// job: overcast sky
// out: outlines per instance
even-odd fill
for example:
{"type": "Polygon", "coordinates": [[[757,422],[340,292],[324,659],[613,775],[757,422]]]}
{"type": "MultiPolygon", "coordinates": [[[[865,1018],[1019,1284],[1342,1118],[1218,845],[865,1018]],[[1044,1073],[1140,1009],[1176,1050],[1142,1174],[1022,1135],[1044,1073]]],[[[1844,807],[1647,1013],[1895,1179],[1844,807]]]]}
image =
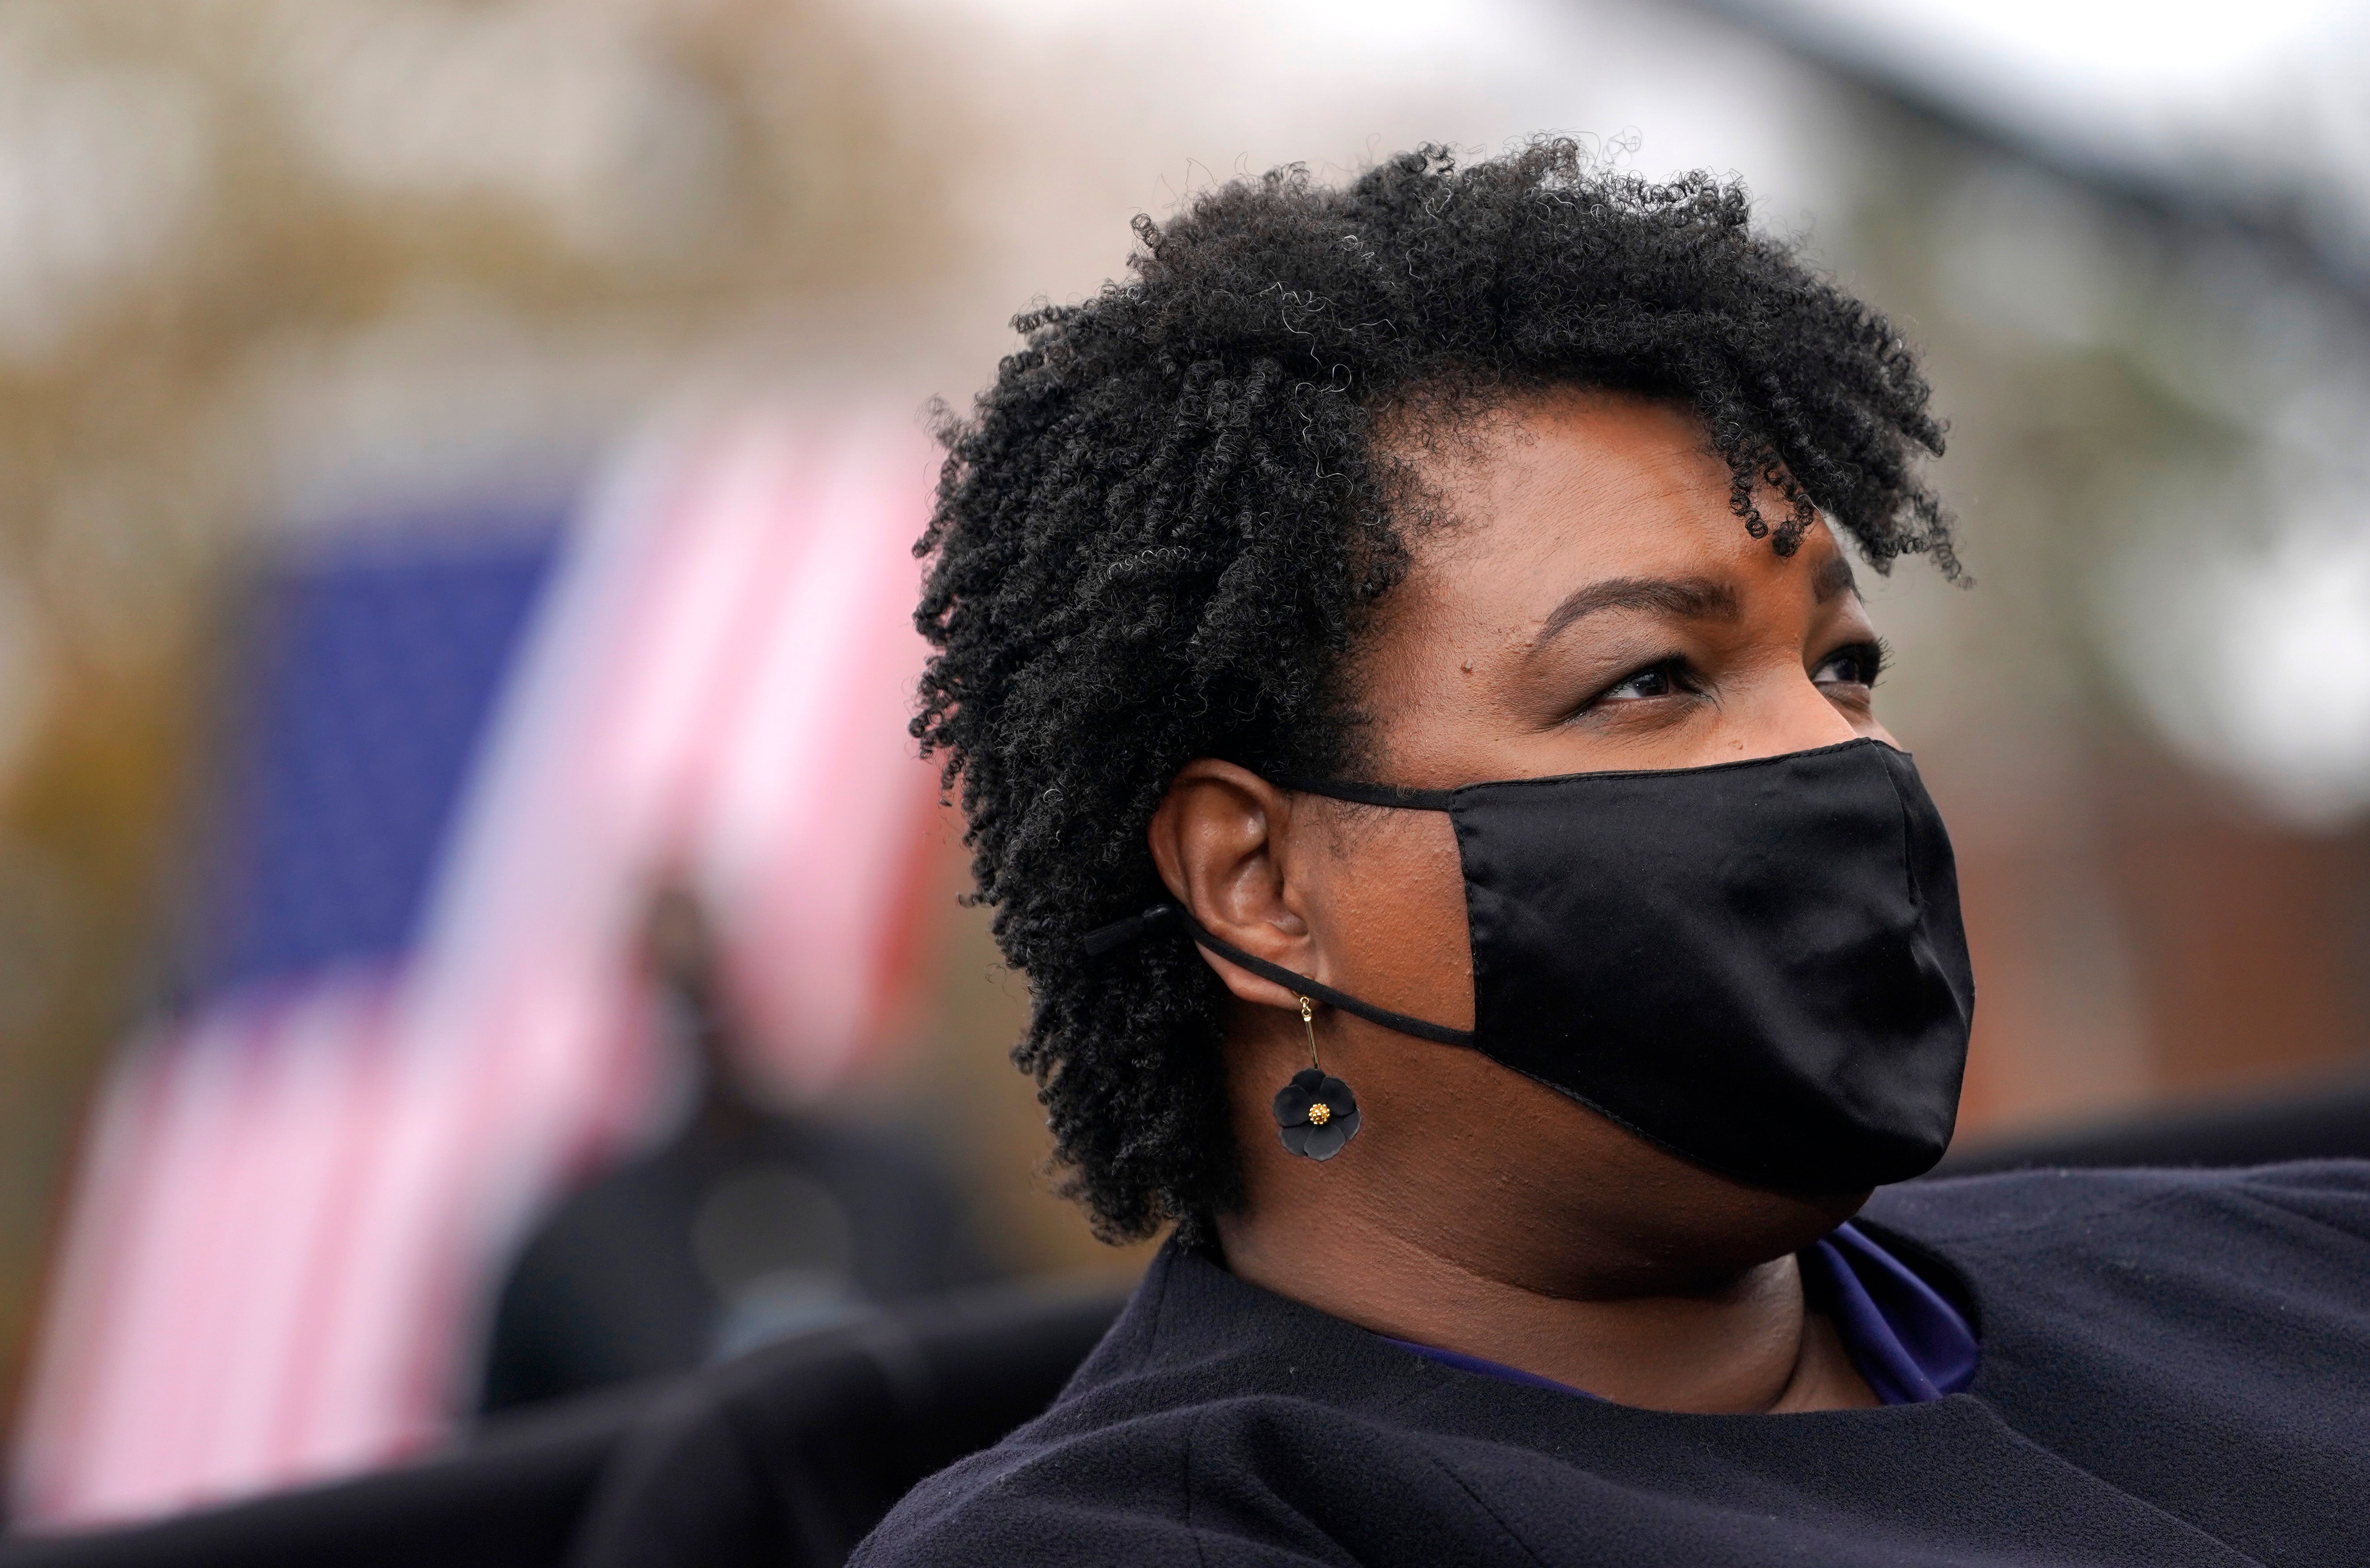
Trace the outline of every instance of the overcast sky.
{"type": "Polygon", "coordinates": [[[2215,0],[1724,0],[1731,14],[1760,12],[1800,27],[1837,53],[1926,86],[1994,123],[2069,143],[2096,156],[2137,164],[2171,177],[2227,186],[2268,183],[2296,189],[2327,218],[2357,235],[2370,234],[2370,8],[2357,0],[2256,0],[2239,6],[2215,0]]]}

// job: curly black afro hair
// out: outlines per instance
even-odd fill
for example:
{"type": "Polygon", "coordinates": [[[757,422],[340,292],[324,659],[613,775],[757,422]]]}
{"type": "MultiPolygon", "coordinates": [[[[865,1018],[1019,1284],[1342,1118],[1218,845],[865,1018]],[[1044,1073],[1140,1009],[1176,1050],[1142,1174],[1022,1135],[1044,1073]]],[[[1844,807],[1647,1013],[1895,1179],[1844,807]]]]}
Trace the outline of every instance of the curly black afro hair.
{"type": "Polygon", "coordinates": [[[1353,761],[1356,729],[1338,678],[1367,612],[1404,572],[1403,534],[1421,525],[1377,429],[1398,443],[1412,406],[1486,404],[1560,384],[1646,395],[1692,406],[1730,469],[1740,525],[1788,553],[1821,509],[1880,571],[1904,553],[1925,553],[1957,578],[1947,518],[1912,466],[1943,445],[1914,355],[1887,320],[1809,270],[1789,246],[1751,231],[1746,191],[1702,173],[1659,184],[1593,164],[1571,141],[1543,141],[1467,166],[1438,147],[1395,157],[1336,189],[1294,166],[1208,190],[1166,225],[1139,217],[1133,276],[1082,304],[1035,308],[1014,322],[1025,339],[965,422],[948,418],[937,511],[916,551],[931,563],[916,622],[934,646],[914,731],[961,789],[979,891],[1005,956],[1030,979],[1034,1014],[1014,1060],[1037,1078],[1065,1183],[1106,1240],[1141,1237],[1173,1220],[1195,1232],[1238,1195],[1218,1049],[1225,992],[1183,936],[1169,933],[1089,958],[1082,936],[1167,898],[1145,843],[1149,818],[1181,764],[1207,754],[1277,777],[1333,774],[1353,761]],[[1766,519],[1753,498],[1776,493],[1784,515],[1766,519]]]}

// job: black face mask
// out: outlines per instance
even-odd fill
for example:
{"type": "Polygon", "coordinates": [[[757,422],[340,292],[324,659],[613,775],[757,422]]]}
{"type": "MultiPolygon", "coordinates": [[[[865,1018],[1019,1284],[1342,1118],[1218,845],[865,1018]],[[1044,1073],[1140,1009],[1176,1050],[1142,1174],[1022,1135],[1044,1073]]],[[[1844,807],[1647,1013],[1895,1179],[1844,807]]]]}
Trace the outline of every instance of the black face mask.
{"type": "Polygon", "coordinates": [[[1196,942],[1254,973],[1404,1035],[1478,1050],[1694,1162],[1755,1186],[1798,1193],[1846,1194],[1921,1174],[1940,1160],[1953,1127],[1974,999],[1950,843],[1907,754],[1865,738],[1813,750],[1701,768],[1593,773],[1478,784],[1439,793],[1327,782],[1295,788],[1363,804],[1449,813],[1464,868],[1473,967],[1476,1027],[1464,1031],[1388,1012],[1265,962],[1215,937],[1171,905],[1094,933],[1088,948],[1102,952],[1167,919],[1181,919],[1196,942]]]}

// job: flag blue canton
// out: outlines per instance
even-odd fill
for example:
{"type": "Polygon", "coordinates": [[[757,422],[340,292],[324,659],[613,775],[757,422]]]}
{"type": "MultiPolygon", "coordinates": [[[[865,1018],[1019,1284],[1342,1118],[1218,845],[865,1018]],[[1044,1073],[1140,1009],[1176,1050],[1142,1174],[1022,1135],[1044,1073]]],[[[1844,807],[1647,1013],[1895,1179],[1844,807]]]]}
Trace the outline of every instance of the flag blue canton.
{"type": "Polygon", "coordinates": [[[436,549],[344,546],[279,569],[259,585],[218,831],[201,877],[188,980],[200,996],[348,960],[393,956],[411,945],[451,823],[513,656],[558,556],[558,518],[511,520],[436,549]]]}

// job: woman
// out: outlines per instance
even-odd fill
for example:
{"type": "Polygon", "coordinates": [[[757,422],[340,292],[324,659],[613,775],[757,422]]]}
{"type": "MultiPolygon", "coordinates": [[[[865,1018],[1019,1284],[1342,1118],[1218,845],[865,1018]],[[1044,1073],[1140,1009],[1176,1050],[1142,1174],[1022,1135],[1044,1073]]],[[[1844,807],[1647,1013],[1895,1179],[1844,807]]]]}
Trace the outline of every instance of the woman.
{"type": "Polygon", "coordinates": [[[1942,444],[1919,371],[1890,326],[1749,229],[1743,192],[1700,176],[1661,187],[1589,168],[1566,143],[1467,166],[1427,150],[1329,190],[1294,171],[1212,191],[1166,228],[1143,223],[1134,281],[1020,321],[1029,339],[951,441],[921,622],[937,645],[917,730],[960,780],[997,935],[1037,1003],[1017,1059],[1038,1077],[1070,1189],[1108,1237],[1175,1230],[1113,1333],[1043,1418],[916,1490],[857,1555],[861,1563],[2217,1563],[2369,1562],[2370,1180],[2343,1164],[2221,1174],[2049,1174],[1882,1188],[1929,1169],[1949,1139],[1973,1001],[1947,838],[1871,700],[1883,656],[1845,547],[1879,571],[1914,553],[1957,578],[1947,520],[1913,465],[1942,444]]]}

